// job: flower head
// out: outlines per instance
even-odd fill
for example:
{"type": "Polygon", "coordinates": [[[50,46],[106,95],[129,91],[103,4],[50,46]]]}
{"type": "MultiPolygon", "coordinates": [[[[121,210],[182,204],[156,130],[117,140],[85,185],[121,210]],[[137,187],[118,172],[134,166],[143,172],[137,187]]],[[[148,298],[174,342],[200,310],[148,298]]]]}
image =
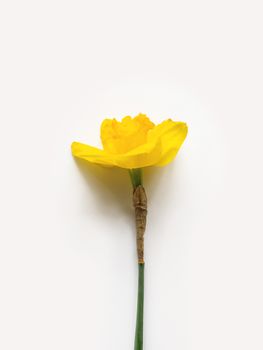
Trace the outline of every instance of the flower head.
{"type": "Polygon", "coordinates": [[[115,119],[106,119],[102,122],[101,129],[101,140],[103,145],[103,149],[96,148],[77,142],[72,142],[72,154],[76,157],[86,160],[90,162],[110,166],[115,166],[129,169],[140,168],[148,166],[163,166],[171,162],[176,155],[187,134],[187,125],[182,122],[175,122],[170,119],[166,120],[160,124],[156,125],[144,114],[140,114],[134,118],[128,116],[124,118],[119,122],[115,119]]]}

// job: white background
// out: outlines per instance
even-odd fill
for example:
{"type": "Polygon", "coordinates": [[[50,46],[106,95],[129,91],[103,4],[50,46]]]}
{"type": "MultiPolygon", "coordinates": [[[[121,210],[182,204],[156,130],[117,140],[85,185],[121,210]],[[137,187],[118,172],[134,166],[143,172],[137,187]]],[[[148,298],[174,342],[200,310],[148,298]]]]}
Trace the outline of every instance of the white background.
{"type": "Polygon", "coordinates": [[[263,350],[263,302],[263,226],[262,222],[263,178],[262,164],[263,136],[262,1],[213,1],[105,1],[10,1],[1,1],[0,12],[0,119],[0,146],[1,160],[0,183],[0,350],[85,350],[133,350],[136,301],[137,273],[131,188],[127,172],[120,169],[106,169],[74,161],[70,152],[70,143],[75,140],[99,146],[99,126],[104,118],[146,113],[157,123],[169,117],[188,122],[190,133],[175,162],[164,168],[146,169],[144,179],[149,201],[149,212],[146,239],[145,350],[263,350]]]}

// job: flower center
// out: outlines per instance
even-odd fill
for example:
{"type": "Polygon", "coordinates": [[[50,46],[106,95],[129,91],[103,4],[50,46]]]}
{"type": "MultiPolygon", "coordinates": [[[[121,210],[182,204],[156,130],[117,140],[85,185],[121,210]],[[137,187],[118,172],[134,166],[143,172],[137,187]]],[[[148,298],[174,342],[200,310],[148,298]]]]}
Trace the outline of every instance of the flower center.
{"type": "Polygon", "coordinates": [[[101,126],[101,138],[104,150],[110,153],[115,154],[123,154],[128,152],[147,142],[147,135],[149,130],[155,126],[149,119],[146,115],[140,114],[134,118],[128,116],[124,118],[119,122],[115,119],[105,119],[101,126]]]}

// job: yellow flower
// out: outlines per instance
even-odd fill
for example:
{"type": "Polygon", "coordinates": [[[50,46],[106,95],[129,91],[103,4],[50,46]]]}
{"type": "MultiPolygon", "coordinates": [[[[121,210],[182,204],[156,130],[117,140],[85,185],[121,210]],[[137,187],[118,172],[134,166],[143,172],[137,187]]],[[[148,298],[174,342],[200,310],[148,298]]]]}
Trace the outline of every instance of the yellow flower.
{"type": "Polygon", "coordinates": [[[150,166],[163,166],[171,162],[176,155],[187,134],[187,125],[183,122],[175,122],[170,119],[166,120],[160,124],[156,125],[145,115],[140,114],[134,118],[128,116],[124,118],[119,122],[115,119],[106,119],[102,122],[101,129],[101,139],[103,146],[103,150],[80,143],[76,142],[72,142],[72,154],[76,157],[86,160],[90,162],[110,166],[115,166],[129,169],[140,168],[150,166]]]}

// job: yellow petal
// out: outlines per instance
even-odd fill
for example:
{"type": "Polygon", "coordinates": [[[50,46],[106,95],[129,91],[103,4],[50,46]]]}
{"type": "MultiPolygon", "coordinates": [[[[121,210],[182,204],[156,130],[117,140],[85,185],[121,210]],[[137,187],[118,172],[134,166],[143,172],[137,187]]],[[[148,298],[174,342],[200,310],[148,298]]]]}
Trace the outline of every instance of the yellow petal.
{"type": "Polygon", "coordinates": [[[148,143],[141,146],[125,154],[118,155],[111,154],[103,150],[80,143],[76,142],[73,142],[71,147],[73,156],[87,161],[92,163],[99,164],[107,166],[115,166],[128,169],[139,168],[149,166],[154,164],[155,160],[160,158],[161,154],[161,149],[160,145],[153,143],[148,143]]]}
{"type": "Polygon", "coordinates": [[[156,126],[155,128],[149,131],[148,138],[148,142],[160,142],[161,152],[160,159],[156,160],[154,165],[158,166],[162,166],[166,165],[172,161],[176,155],[180,148],[187,135],[188,129],[186,123],[180,122],[175,122],[169,119],[156,126]]]}
{"type": "Polygon", "coordinates": [[[111,166],[115,165],[112,158],[108,156],[106,152],[97,148],[91,146],[76,142],[73,142],[71,146],[72,153],[75,157],[86,160],[92,163],[100,164],[104,165],[111,166]]]}
{"type": "Polygon", "coordinates": [[[124,154],[118,155],[114,155],[114,161],[116,166],[129,169],[140,168],[154,165],[156,161],[156,159],[160,159],[161,155],[161,148],[159,142],[155,143],[148,142],[124,154]]]}

